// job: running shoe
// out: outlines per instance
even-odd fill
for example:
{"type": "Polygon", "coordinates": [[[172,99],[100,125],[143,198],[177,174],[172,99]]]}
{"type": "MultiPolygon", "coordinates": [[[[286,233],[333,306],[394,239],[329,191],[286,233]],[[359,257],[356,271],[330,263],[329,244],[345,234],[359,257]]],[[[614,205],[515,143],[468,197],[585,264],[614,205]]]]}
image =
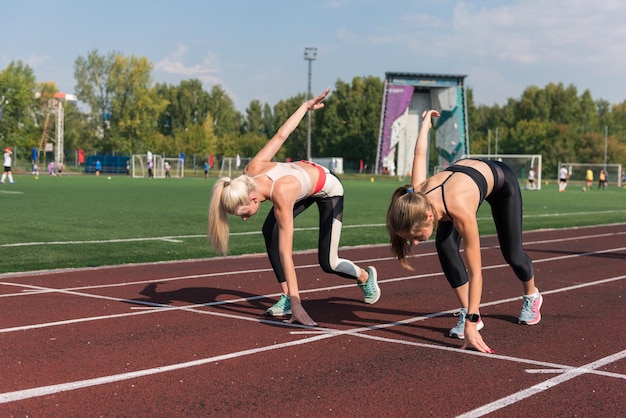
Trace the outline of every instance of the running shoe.
{"type": "MultiPolygon", "coordinates": [[[[461,308],[459,312],[455,313],[454,316],[460,317],[455,327],[451,328],[449,332],[449,337],[461,339],[464,339],[464,333],[467,310],[466,308],[461,308]]],[[[484,324],[481,317],[477,325],[477,330],[480,330],[484,328],[484,324]]]]}
{"type": "Polygon", "coordinates": [[[286,294],[282,294],[277,302],[272,306],[266,310],[265,314],[268,316],[284,316],[291,315],[292,311],[291,310],[290,298],[286,294]]]}
{"type": "Polygon", "coordinates": [[[541,319],[540,309],[543,303],[543,299],[537,288],[533,295],[523,295],[523,304],[522,309],[518,318],[518,324],[533,325],[539,323],[541,319]]]}
{"type": "Polygon", "coordinates": [[[380,299],[381,293],[380,289],[377,283],[377,273],[376,269],[372,266],[368,266],[366,270],[368,274],[368,280],[364,283],[358,283],[358,285],[364,293],[364,302],[368,304],[374,304],[380,299]]]}

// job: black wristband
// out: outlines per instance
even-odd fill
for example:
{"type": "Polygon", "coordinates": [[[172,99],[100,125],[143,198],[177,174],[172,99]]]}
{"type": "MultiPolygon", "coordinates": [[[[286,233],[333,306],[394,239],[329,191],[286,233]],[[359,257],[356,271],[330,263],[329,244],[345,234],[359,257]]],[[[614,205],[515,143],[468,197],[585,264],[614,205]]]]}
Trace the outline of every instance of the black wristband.
{"type": "Polygon", "coordinates": [[[480,318],[480,315],[478,314],[467,314],[466,316],[466,320],[472,322],[479,322],[480,318]]]}

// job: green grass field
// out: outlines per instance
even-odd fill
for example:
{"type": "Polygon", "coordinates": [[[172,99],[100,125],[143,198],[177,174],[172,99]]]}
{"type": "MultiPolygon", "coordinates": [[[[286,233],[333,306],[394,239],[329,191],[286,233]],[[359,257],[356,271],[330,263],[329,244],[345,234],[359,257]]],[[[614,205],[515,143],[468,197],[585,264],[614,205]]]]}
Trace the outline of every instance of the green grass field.
{"type": "MultiPolygon", "coordinates": [[[[19,175],[14,185],[0,185],[0,273],[60,268],[84,267],[214,257],[206,237],[207,211],[211,187],[215,179],[194,178],[153,180],[113,176],[111,180],[104,176],[73,175],[61,177],[19,175]]],[[[538,191],[524,191],[524,229],[557,228],[626,222],[626,189],[612,188],[582,192],[581,185],[571,184],[565,193],[559,193],[555,182],[538,191]]],[[[381,178],[371,182],[369,177],[344,179],[346,194],[342,246],[387,243],[388,239],[384,225],[386,210],[392,191],[403,183],[381,178]]],[[[263,239],[260,231],[265,215],[272,205],[265,203],[258,215],[245,222],[231,217],[230,254],[264,253],[263,239]]],[[[295,250],[317,247],[317,209],[313,207],[296,219],[295,250]]],[[[496,233],[486,203],[478,214],[481,233],[489,235],[496,233]]]]}

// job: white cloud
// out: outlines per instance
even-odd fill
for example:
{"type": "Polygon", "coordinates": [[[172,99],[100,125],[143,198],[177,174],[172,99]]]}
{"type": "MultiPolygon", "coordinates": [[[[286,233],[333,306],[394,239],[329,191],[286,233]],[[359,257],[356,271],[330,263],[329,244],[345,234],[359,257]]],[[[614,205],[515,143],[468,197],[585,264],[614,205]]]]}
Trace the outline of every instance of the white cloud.
{"type": "Polygon", "coordinates": [[[169,56],[164,58],[155,65],[155,70],[160,71],[183,78],[196,78],[207,84],[221,84],[221,79],[219,75],[221,71],[219,61],[214,53],[207,53],[203,61],[199,64],[189,66],[185,64],[184,59],[187,54],[188,48],[184,45],[179,43],[176,50],[169,56]]]}

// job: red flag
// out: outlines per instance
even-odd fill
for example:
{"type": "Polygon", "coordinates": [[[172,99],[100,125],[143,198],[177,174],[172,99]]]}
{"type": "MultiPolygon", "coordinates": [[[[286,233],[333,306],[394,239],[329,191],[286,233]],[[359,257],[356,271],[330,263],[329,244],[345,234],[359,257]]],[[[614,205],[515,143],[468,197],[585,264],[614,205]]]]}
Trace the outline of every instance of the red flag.
{"type": "Polygon", "coordinates": [[[214,156],[212,155],[210,155],[209,162],[209,167],[212,167],[214,163],[214,156]]]}
{"type": "Polygon", "coordinates": [[[78,149],[78,163],[80,164],[84,164],[85,161],[84,152],[82,149],[78,149]]]}
{"type": "Polygon", "coordinates": [[[360,160],[360,172],[362,173],[364,168],[364,164],[363,160],[360,160]]]}

